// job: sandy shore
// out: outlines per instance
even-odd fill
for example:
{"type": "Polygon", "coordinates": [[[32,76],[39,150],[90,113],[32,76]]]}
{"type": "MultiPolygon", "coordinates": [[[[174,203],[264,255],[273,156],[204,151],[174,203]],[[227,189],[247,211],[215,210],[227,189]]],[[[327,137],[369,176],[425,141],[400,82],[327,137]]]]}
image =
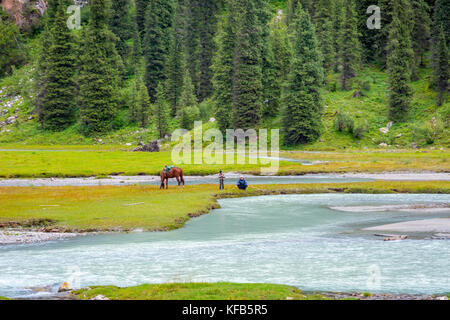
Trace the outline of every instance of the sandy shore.
{"type": "Polygon", "coordinates": [[[368,231],[382,231],[401,232],[406,233],[410,232],[425,233],[443,233],[445,234],[450,233],[450,218],[443,218],[439,219],[430,219],[411,221],[397,223],[384,225],[362,229],[368,231]]]}
{"type": "Polygon", "coordinates": [[[30,231],[11,229],[0,230],[0,245],[19,244],[26,244],[43,242],[50,241],[60,240],[72,238],[82,234],[70,233],[57,233],[51,232],[51,233],[35,231],[30,231]]]}
{"type": "Polygon", "coordinates": [[[450,204],[444,203],[439,204],[417,204],[395,205],[367,206],[341,206],[330,207],[330,209],[338,211],[347,212],[358,212],[362,213],[395,211],[406,212],[429,213],[435,213],[450,212],[450,204]]]}
{"type": "MultiPolygon", "coordinates": [[[[117,186],[124,185],[147,184],[158,184],[160,178],[156,176],[112,176],[99,179],[94,177],[84,178],[49,178],[27,179],[0,179],[0,187],[11,187],[40,186],[89,186],[110,185],[117,186]]],[[[311,174],[299,176],[284,176],[280,177],[274,176],[258,176],[244,175],[248,178],[253,178],[257,181],[259,179],[279,179],[281,184],[289,183],[289,179],[364,179],[376,181],[378,180],[395,181],[450,181],[450,173],[411,173],[399,172],[397,173],[362,173],[340,174],[311,174]]],[[[212,175],[210,176],[186,176],[185,180],[195,184],[197,180],[199,183],[217,183],[218,175],[212,175]]],[[[230,179],[236,179],[242,174],[233,172],[228,172],[225,176],[230,179]]]]}

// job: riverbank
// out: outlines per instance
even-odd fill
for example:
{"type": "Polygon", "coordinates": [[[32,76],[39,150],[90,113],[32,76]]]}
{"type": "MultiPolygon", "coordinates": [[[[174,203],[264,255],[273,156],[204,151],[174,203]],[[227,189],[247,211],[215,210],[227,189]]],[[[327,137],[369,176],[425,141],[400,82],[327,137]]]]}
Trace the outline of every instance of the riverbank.
{"type": "MultiPolygon", "coordinates": [[[[358,182],[383,180],[388,181],[450,181],[450,173],[440,173],[420,172],[416,173],[406,172],[390,172],[388,173],[364,173],[334,174],[310,174],[298,176],[263,176],[245,175],[247,180],[251,180],[252,184],[272,184],[274,183],[287,184],[330,182],[358,182]]],[[[84,186],[109,186],[150,185],[160,185],[160,176],[108,176],[101,178],[92,177],[86,178],[39,178],[31,179],[27,178],[15,179],[0,179],[0,187],[35,187],[84,186]]],[[[217,184],[218,180],[218,175],[211,175],[207,176],[184,176],[186,184],[217,184]]],[[[230,172],[226,174],[225,184],[234,184],[241,174],[236,172],[230,172]]],[[[169,184],[175,185],[177,181],[170,181],[169,184]]]]}
{"type": "MultiPolygon", "coordinates": [[[[0,177],[7,178],[65,178],[123,176],[158,176],[164,165],[173,163],[171,152],[146,153],[125,151],[120,151],[115,148],[86,149],[81,146],[77,149],[45,149],[44,145],[34,150],[32,146],[27,146],[26,150],[18,150],[8,149],[0,150],[0,177]]],[[[277,175],[283,176],[313,174],[346,173],[363,173],[410,172],[415,173],[432,172],[450,173],[450,153],[446,150],[433,150],[419,151],[388,152],[384,151],[317,153],[299,152],[281,152],[277,175]]],[[[205,176],[219,173],[219,171],[261,175],[261,168],[269,167],[270,159],[252,159],[257,161],[253,165],[247,157],[247,164],[190,164],[182,165],[185,175],[190,176],[205,176]]]]}
{"type": "Polygon", "coordinates": [[[215,185],[191,185],[181,189],[173,187],[168,190],[160,190],[158,186],[132,186],[62,187],[0,187],[0,229],[5,240],[1,243],[22,243],[21,239],[28,239],[33,242],[34,237],[21,233],[28,231],[46,235],[50,238],[74,234],[104,232],[168,231],[180,228],[191,218],[209,213],[211,209],[220,207],[216,199],[269,195],[292,194],[349,193],[383,194],[390,193],[450,194],[450,181],[403,182],[399,181],[378,181],[359,183],[331,183],[276,185],[253,185],[245,193],[227,185],[224,191],[219,192],[215,185]],[[18,231],[19,237],[14,237],[10,230],[18,231]],[[9,232],[10,236],[5,235],[9,232]]]}
{"type": "Polygon", "coordinates": [[[121,288],[114,286],[104,286],[88,288],[75,291],[69,295],[77,299],[84,300],[448,300],[450,295],[393,294],[384,293],[380,294],[366,292],[344,293],[320,292],[304,292],[295,287],[283,285],[263,284],[214,283],[216,284],[204,283],[186,283],[182,284],[144,285],[135,287],[121,288]]]}

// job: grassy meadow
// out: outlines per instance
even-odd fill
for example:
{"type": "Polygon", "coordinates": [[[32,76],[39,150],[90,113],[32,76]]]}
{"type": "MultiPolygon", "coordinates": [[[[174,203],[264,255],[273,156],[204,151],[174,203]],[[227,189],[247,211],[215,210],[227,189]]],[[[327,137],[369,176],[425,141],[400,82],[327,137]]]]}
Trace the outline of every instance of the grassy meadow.
{"type": "Polygon", "coordinates": [[[219,192],[218,187],[213,185],[205,185],[187,186],[183,189],[173,187],[168,190],[161,190],[156,186],[132,186],[68,187],[0,187],[0,227],[41,228],[48,231],[77,232],[110,231],[128,231],[139,229],[150,231],[165,231],[180,228],[192,217],[208,213],[211,209],[219,207],[216,199],[223,198],[285,194],[341,193],[450,193],[450,182],[443,181],[425,182],[396,182],[378,181],[378,182],[277,185],[254,185],[244,192],[238,190],[232,186],[227,186],[224,191],[219,192]]]}

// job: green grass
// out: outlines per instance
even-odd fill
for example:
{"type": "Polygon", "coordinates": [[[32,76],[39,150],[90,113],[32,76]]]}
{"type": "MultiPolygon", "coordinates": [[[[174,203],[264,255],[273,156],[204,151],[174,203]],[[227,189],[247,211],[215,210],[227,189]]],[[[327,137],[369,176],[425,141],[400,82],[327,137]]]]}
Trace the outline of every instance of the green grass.
{"type": "Polygon", "coordinates": [[[0,295],[0,301],[3,300],[12,300],[10,299],[5,297],[1,297],[0,295]]]}
{"type": "Polygon", "coordinates": [[[138,228],[151,231],[165,231],[183,227],[186,221],[193,217],[208,213],[213,208],[218,208],[217,198],[225,198],[285,194],[345,193],[450,193],[450,182],[441,181],[427,182],[381,182],[281,185],[253,185],[245,193],[231,186],[227,186],[220,194],[216,185],[206,185],[188,186],[184,189],[172,188],[168,190],[161,190],[156,186],[139,186],[69,187],[0,187],[0,227],[44,228],[48,231],[76,231],[81,232],[104,231],[129,231],[138,228]]]}
{"type": "Polygon", "coordinates": [[[122,288],[114,286],[107,286],[93,287],[76,291],[71,294],[82,300],[88,300],[94,298],[100,294],[112,300],[288,300],[319,300],[326,299],[322,296],[317,294],[307,294],[303,293],[298,289],[291,286],[271,284],[249,284],[227,283],[172,283],[168,284],[147,284],[134,287],[122,288]]]}
{"type": "MultiPolygon", "coordinates": [[[[165,164],[172,165],[171,152],[147,153],[119,151],[121,146],[72,146],[66,150],[63,146],[48,147],[44,146],[28,146],[22,151],[0,151],[0,177],[7,178],[72,177],[82,177],[116,175],[158,175],[165,164]]],[[[449,151],[434,150],[436,151],[405,151],[400,153],[386,152],[360,152],[330,153],[281,152],[281,155],[289,158],[311,160],[324,160],[329,162],[308,166],[281,160],[278,175],[291,175],[313,173],[378,172],[395,171],[426,171],[450,172],[449,151]]],[[[198,165],[181,165],[186,175],[204,175],[215,174],[220,170],[227,172],[239,172],[255,174],[261,174],[260,167],[268,167],[264,164],[247,164],[210,165],[206,164],[198,165]]],[[[7,145],[0,148],[9,149],[25,148],[23,146],[7,145]]]]}

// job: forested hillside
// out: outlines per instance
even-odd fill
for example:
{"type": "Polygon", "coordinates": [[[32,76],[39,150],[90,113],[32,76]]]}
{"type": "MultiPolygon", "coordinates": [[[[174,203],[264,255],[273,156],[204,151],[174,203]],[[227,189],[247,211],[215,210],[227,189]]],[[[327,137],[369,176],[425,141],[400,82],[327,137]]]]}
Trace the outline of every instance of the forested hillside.
{"type": "Polygon", "coordinates": [[[450,0],[125,0],[103,0],[75,1],[81,5],[80,27],[68,28],[76,12],[67,10],[74,0],[49,0],[41,18],[32,5],[23,13],[39,17],[39,22],[25,28],[5,6],[0,12],[0,143],[19,144],[90,144],[95,143],[128,144],[166,138],[177,128],[192,129],[195,120],[203,120],[210,128],[280,128],[283,148],[327,150],[346,148],[434,148],[449,147],[450,104],[448,98],[450,27],[449,22],[450,0]],[[374,27],[373,10],[367,9],[375,3],[380,9],[381,19],[380,28],[374,27]]]}

